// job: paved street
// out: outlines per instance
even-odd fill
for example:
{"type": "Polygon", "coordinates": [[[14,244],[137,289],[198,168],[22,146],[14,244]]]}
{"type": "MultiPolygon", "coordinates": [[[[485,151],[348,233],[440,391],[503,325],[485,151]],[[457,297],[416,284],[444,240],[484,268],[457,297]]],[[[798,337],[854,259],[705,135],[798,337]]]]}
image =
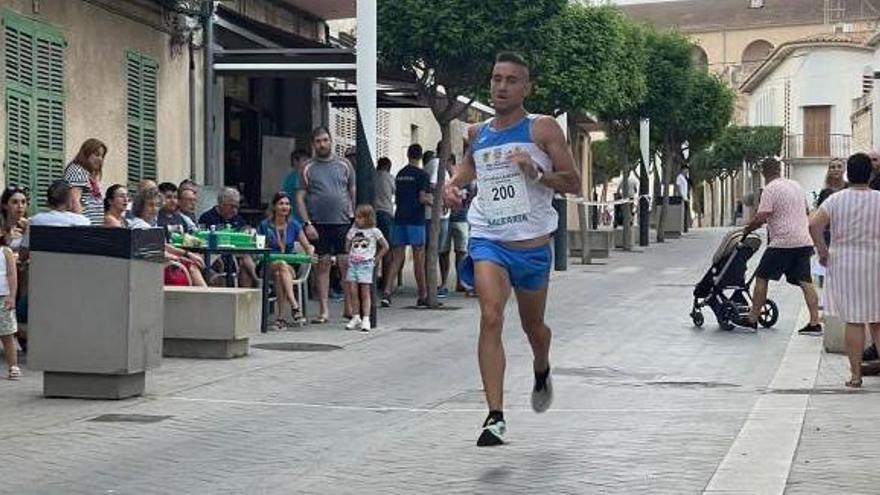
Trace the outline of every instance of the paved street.
{"type": "Polygon", "coordinates": [[[876,492],[872,485],[880,437],[865,414],[880,405],[880,384],[868,378],[863,393],[838,394],[847,370],[841,356],[824,357],[813,390],[768,389],[780,369],[787,349],[799,342],[813,350],[816,338],[791,335],[803,316],[800,292],[780,284],[770,288],[782,311],[774,330],[722,332],[709,313],[703,330],[693,328],[688,316],[693,285],[702,274],[723,230],[696,230],[687,237],[635,253],[616,252],[603,265],[571,266],[568,272],[554,274],[547,317],[554,332],[553,362],[557,397],[552,410],[536,416],[528,406],[531,381],[530,352],[513,307],[508,315],[506,409],[509,445],[481,450],[473,445],[485,411],[475,356],[477,315],[475,299],[449,298],[446,311],[404,309],[415,300],[398,296],[395,308],[380,312],[382,328],[369,334],[342,331],[342,324],[260,336],[252,343],[297,342],[332,344],[340,348],[325,352],[286,352],[254,348],[250,357],[231,361],[167,359],[149,376],[147,397],[117,402],[42,399],[40,375],[29,371],[20,383],[0,381],[0,438],[7,452],[0,466],[3,494],[315,493],[702,493],[721,465],[736,467],[725,460],[745,425],[761,425],[760,415],[750,415],[761,397],[807,397],[806,418],[791,470],[781,471],[789,493],[876,492]],[[142,415],[147,422],[92,421],[104,414],[142,415]]]}

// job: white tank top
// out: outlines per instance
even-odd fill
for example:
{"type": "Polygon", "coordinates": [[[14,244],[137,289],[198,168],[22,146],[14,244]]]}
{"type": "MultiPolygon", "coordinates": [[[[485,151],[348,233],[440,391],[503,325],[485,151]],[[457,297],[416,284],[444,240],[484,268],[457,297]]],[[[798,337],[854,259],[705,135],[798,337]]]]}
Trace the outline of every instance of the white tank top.
{"type": "Polygon", "coordinates": [[[480,126],[472,147],[472,152],[476,170],[478,192],[470,208],[468,215],[472,237],[509,242],[533,239],[553,233],[558,227],[558,216],[552,205],[554,193],[552,189],[527,178],[517,165],[507,159],[507,154],[518,148],[527,151],[544,174],[552,171],[552,162],[549,156],[534,143],[530,130],[538,115],[528,115],[519,122],[505,129],[492,129],[491,118],[480,126]]]}

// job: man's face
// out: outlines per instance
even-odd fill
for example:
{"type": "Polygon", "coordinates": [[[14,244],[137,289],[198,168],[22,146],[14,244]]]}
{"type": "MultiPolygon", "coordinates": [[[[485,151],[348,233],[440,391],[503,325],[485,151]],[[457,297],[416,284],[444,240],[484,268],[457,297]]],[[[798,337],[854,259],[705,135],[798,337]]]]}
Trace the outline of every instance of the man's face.
{"type": "Polygon", "coordinates": [[[222,218],[229,220],[236,216],[238,214],[239,206],[239,202],[233,199],[225,198],[218,206],[218,211],[222,218]]]}
{"type": "Polygon", "coordinates": [[[178,204],[179,209],[184,212],[190,214],[194,214],[196,209],[197,201],[197,196],[196,192],[190,189],[183,189],[179,191],[178,204]]]}
{"type": "Polygon", "coordinates": [[[880,173],[880,152],[871,152],[869,155],[873,168],[874,171],[880,173]]]}
{"type": "Polygon", "coordinates": [[[314,150],[316,155],[322,158],[329,157],[332,151],[332,140],[328,133],[322,133],[316,136],[315,136],[312,142],[314,150]]]}
{"type": "Polygon", "coordinates": [[[502,113],[514,110],[522,106],[525,99],[531,92],[528,69],[520,65],[508,62],[495,63],[492,75],[490,89],[492,101],[496,110],[502,113]]]}
{"type": "Polygon", "coordinates": [[[177,195],[177,191],[167,191],[163,193],[163,200],[162,211],[166,213],[172,213],[176,211],[178,207],[177,195]]]}

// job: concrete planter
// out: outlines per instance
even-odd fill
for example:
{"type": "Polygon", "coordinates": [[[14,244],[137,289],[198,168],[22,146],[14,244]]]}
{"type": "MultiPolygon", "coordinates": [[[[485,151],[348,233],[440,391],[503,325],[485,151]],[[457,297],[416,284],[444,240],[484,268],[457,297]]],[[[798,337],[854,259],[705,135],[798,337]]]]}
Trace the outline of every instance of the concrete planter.
{"type": "Polygon", "coordinates": [[[260,333],[261,291],[256,289],[226,288],[166,287],[165,292],[165,314],[163,355],[167,357],[178,357],[228,359],[248,355],[249,337],[260,333]]]}

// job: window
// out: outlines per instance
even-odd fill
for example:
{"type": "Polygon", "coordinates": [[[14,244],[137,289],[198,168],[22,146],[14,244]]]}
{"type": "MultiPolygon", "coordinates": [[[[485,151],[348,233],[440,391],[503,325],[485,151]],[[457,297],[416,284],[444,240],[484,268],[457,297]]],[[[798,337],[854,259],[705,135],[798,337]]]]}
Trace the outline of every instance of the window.
{"type": "Polygon", "coordinates": [[[45,206],[44,192],[52,181],[62,175],[64,159],[64,77],[65,41],[60,31],[51,25],[36,22],[5,10],[3,17],[5,44],[5,64],[6,94],[5,101],[7,116],[6,180],[8,184],[31,188],[36,206],[45,206]]]}
{"type": "Polygon", "coordinates": [[[156,61],[138,53],[130,51],[126,54],[127,114],[127,131],[128,143],[127,176],[130,188],[135,188],[142,179],[157,179],[157,131],[156,120],[157,98],[157,81],[158,65],[156,61]]]}

